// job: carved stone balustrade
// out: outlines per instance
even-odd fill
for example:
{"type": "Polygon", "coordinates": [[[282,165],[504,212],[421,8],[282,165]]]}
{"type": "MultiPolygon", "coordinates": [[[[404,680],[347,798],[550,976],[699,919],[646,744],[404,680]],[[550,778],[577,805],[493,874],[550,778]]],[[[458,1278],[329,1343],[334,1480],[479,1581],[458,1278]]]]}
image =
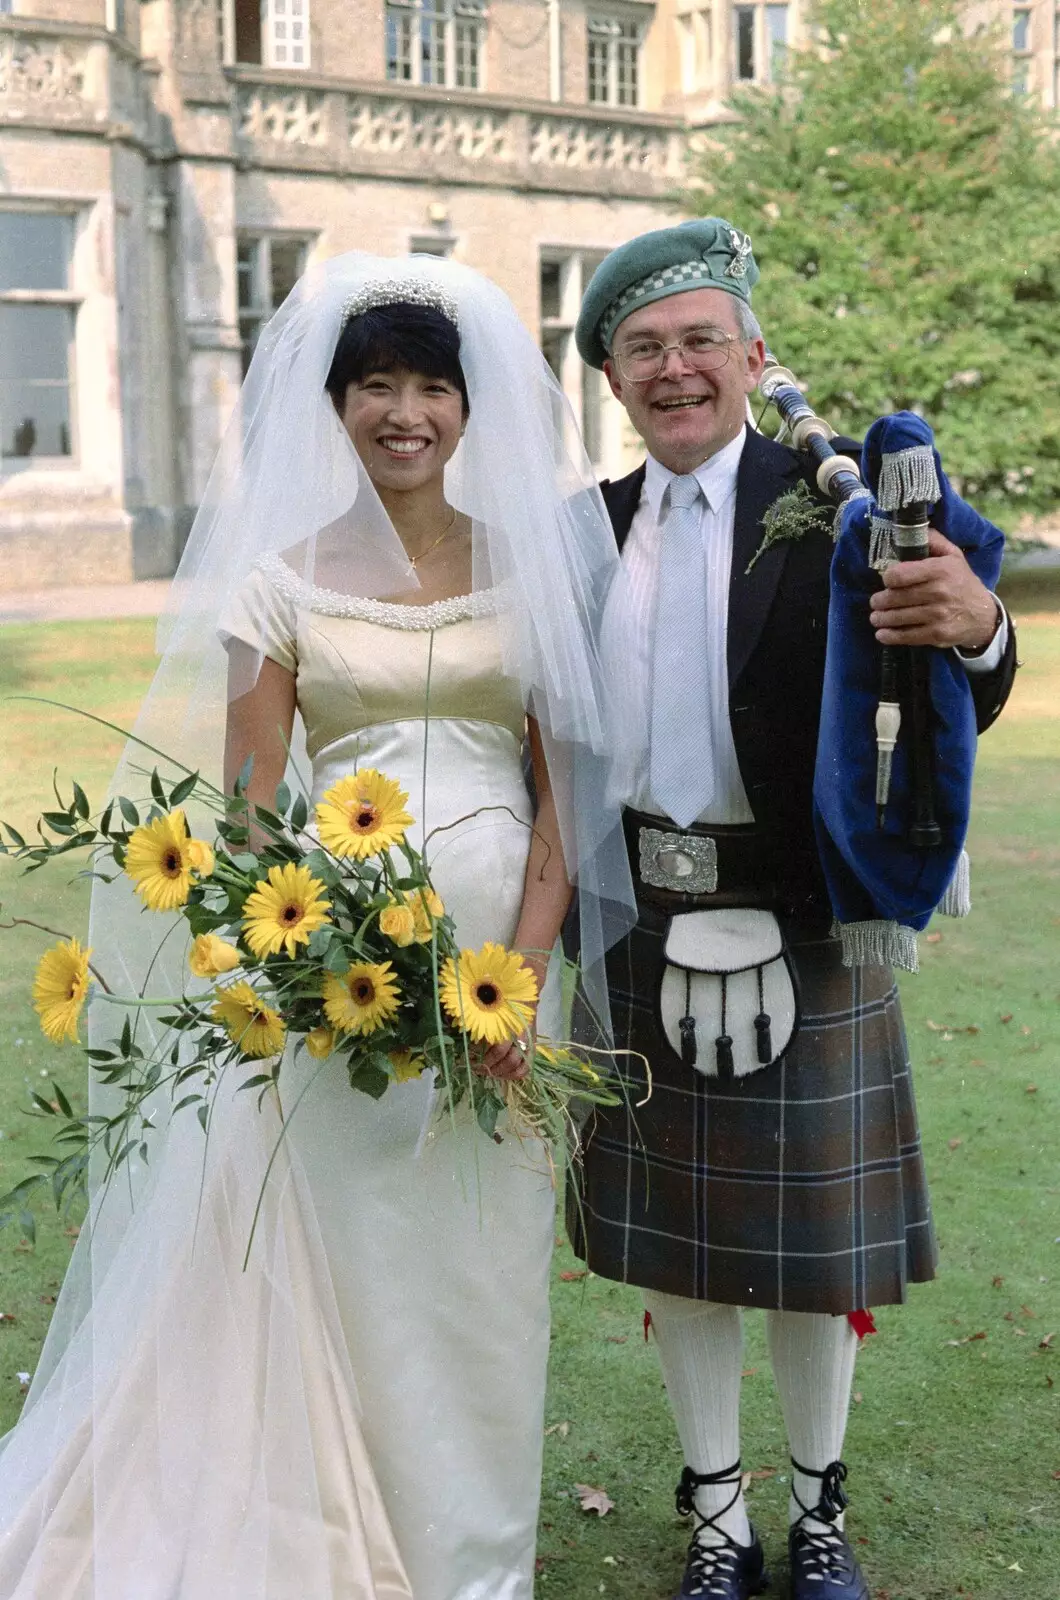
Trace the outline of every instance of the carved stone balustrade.
{"type": "Polygon", "coordinates": [[[677,119],[638,113],[540,106],[472,94],[404,88],[399,94],[388,86],[337,85],[324,79],[277,80],[277,74],[239,66],[228,73],[235,83],[236,146],[244,163],[265,168],[404,178],[634,198],[657,198],[682,180],[685,143],[682,125],[677,119]]]}
{"type": "Polygon", "coordinates": [[[99,28],[37,18],[0,16],[0,126],[88,133],[145,144],[157,141],[157,120],[136,54],[125,41],[99,28]]]}

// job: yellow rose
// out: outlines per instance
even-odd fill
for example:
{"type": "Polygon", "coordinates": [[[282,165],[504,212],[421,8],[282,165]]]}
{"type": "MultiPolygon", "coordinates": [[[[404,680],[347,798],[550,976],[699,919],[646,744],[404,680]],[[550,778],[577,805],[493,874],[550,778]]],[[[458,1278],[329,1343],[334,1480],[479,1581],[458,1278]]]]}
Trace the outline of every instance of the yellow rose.
{"type": "Polygon", "coordinates": [[[432,888],[427,888],[423,893],[423,898],[427,909],[433,918],[439,919],[444,916],[444,904],[438,894],[432,888]]]}
{"type": "Polygon", "coordinates": [[[379,915],[379,926],[382,933],[400,947],[405,947],[412,943],[416,935],[416,926],[413,912],[408,905],[392,904],[384,909],[379,915]]]}
{"type": "Polygon", "coordinates": [[[417,943],[427,943],[431,941],[433,929],[433,919],[439,919],[444,913],[444,906],[440,898],[433,890],[429,889],[408,891],[407,899],[413,913],[415,928],[414,937],[417,943]]]}
{"type": "Polygon", "coordinates": [[[403,1083],[419,1077],[424,1069],[425,1063],[422,1057],[414,1055],[412,1051],[408,1049],[390,1052],[389,1059],[394,1071],[395,1080],[399,1083],[403,1083]]]}
{"type": "Polygon", "coordinates": [[[212,847],[205,841],[192,838],[187,841],[188,858],[193,871],[200,877],[207,877],[213,873],[215,865],[215,856],[212,847]]]}
{"type": "Polygon", "coordinates": [[[238,948],[212,932],[195,937],[188,959],[189,968],[196,977],[211,978],[232,970],[240,965],[241,959],[238,948]]]}
{"type": "Polygon", "coordinates": [[[335,1044],[335,1035],[333,1030],[325,1026],[319,1026],[306,1034],[305,1043],[310,1056],[318,1060],[325,1060],[333,1053],[335,1044]]]}

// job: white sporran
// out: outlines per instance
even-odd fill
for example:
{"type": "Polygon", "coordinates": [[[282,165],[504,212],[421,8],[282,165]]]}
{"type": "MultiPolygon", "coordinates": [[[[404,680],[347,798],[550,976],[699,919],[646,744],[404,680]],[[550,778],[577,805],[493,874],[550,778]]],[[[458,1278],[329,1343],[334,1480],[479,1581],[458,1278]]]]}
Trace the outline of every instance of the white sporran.
{"type": "Polygon", "coordinates": [[[774,1063],[790,1045],[800,1021],[793,972],[783,935],[774,913],[759,909],[716,909],[676,914],[671,920],[664,941],[665,963],[658,996],[661,1027],[674,1052],[687,1064],[709,1076],[741,1077],[774,1063]]]}

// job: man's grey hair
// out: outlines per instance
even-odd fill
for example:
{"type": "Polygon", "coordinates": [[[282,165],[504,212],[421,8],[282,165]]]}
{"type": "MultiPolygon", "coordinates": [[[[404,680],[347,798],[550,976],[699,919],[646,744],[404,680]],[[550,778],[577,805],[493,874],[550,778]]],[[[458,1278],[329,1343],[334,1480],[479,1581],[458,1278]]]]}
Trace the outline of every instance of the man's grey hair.
{"type": "Polygon", "coordinates": [[[749,305],[741,299],[735,297],[735,311],[738,330],[743,341],[747,343],[762,337],[761,327],[754,313],[749,305]]]}

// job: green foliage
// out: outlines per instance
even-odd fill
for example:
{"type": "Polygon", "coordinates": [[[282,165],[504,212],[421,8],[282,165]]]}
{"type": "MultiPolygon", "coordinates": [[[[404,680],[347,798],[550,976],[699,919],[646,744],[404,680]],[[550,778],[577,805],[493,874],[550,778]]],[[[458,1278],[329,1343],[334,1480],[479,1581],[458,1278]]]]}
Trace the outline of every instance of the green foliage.
{"type": "Polygon", "coordinates": [[[858,436],[878,414],[901,407],[920,411],[935,427],[944,462],[962,490],[988,513],[1011,525],[1020,513],[1050,511],[1060,496],[1060,414],[1043,399],[1054,391],[1054,353],[1060,340],[1060,155],[1048,121],[1030,98],[1011,94],[1004,78],[1004,40],[989,29],[964,37],[956,0],[817,0],[813,17],[821,47],[792,52],[782,92],[741,91],[731,101],[738,120],[712,131],[692,203],[697,212],[722,214],[751,234],[762,274],[754,305],[777,357],[806,381],[816,408],[844,431],[858,436]]]}

